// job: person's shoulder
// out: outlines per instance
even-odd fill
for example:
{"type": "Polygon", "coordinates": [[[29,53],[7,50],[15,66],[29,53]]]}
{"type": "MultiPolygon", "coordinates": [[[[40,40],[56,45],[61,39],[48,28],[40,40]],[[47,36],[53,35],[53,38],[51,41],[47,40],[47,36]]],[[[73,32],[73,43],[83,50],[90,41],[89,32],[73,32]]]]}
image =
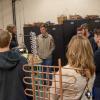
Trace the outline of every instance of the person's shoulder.
{"type": "Polygon", "coordinates": [[[16,59],[17,62],[18,60],[17,65],[22,65],[27,64],[27,59],[23,56],[21,54],[18,50],[14,49],[10,50],[10,51],[9,55],[12,56],[13,59],[16,59]]]}
{"type": "Polygon", "coordinates": [[[42,34],[38,34],[40,35],[37,35],[37,40],[41,39],[42,38],[42,34]]]}
{"type": "Polygon", "coordinates": [[[95,53],[95,55],[100,55],[100,48],[98,48],[95,53]]]}
{"type": "Polygon", "coordinates": [[[53,37],[51,34],[48,34],[48,36],[52,41],[53,37]]]}
{"type": "Polygon", "coordinates": [[[48,33],[48,36],[51,37],[52,37],[52,35],[48,33]]]}
{"type": "Polygon", "coordinates": [[[38,36],[37,34],[37,37],[41,37],[42,35],[43,34],[39,34],[38,36]]]}
{"type": "Polygon", "coordinates": [[[39,35],[36,35],[36,38],[40,37],[41,34],[37,34],[39,35]]]}
{"type": "Polygon", "coordinates": [[[22,64],[23,65],[28,63],[27,59],[23,56],[21,54],[20,56],[20,64],[22,64]]]}
{"type": "Polygon", "coordinates": [[[67,75],[65,74],[69,75],[72,75],[76,73],[74,69],[74,68],[69,65],[67,65],[63,67],[62,70],[62,74],[67,75]]]}
{"type": "Polygon", "coordinates": [[[100,61],[99,62],[100,58],[100,48],[97,50],[96,51],[94,55],[94,61],[99,63],[100,61]]]}

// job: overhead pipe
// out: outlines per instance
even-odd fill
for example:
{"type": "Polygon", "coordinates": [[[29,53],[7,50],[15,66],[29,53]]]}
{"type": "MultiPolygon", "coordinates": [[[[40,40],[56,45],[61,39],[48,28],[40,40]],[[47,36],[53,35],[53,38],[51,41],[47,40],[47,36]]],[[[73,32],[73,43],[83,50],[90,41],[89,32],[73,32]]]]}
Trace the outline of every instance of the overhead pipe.
{"type": "Polygon", "coordinates": [[[16,10],[15,3],[16,5],[16,0],[12,0],[12,8],[13,20],[13,24],[16,25],[16,10]]]}

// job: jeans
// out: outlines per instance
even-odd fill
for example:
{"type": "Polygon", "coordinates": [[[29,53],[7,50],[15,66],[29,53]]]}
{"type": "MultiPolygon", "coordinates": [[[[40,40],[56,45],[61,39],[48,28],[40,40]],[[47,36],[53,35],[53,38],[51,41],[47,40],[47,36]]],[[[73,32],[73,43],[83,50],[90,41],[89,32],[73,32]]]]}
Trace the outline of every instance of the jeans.
{"type": "Polygon", "coordinates": [[[96,87],[93,87],[93,100],[100,100],[100,88],[96,87]]]}
{"type": "MultiPolygon", "coordinates": [[[[46,65],[51,66],[52,64],[52,57],[50,57],[46,59],[43,59],[42,65],[46,65]]],[[[44,72],[52,73],[52,68],[50,67],[44,67],[43,69],[43,73],[44,72]]],[[[44,79],[48,79],[48,77],[51,81],[52,79],[52,75],[50,74],[44,74],[43,77],[44,79]]],[[[45,86],[47,83],[48,85],[47,81],[44,81],[45,86]]],[[[51,83],[53,82],[49,81],[49,85],[51,85],[51,83]]]]}

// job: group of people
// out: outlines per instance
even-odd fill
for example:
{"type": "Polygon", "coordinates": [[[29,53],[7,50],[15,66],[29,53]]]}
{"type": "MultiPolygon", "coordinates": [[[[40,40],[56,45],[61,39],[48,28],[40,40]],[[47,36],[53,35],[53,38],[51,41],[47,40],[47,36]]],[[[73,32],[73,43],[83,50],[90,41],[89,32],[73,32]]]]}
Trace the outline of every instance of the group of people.
{"type": "MultiPolygon", "coordinates": [[[[70,42],[69,41],[68,49],[66,53],[66,56],[68,60],[68,64],[62,68],[62,75],[66,75],[66,74],[70,76],[71,75],[75,77],[77,81],[73,85],[63,84],[62,84],[63,94],[66,95],[69,95],[70,96],[64,96],[63,99],[64,100],[86,100],[83,95],[87,84],[87,79],[89,80],[97,74],[96,75],[94,82],[93,89],[93,100],[99,100],[100,98],[100,84],[99,80],[100,76],[100,68],[99,70],[100,63],[99,58],[100,60],[100,29],[96,29],[94,32],[94,37],[90,38],[88,38],[89,36],[88,32],[88,28],[83,25],[81,30],[77,35],[73,36],[70,42]],[[77,95],[70,95],[68,94],[70,94],[70,89],[72,89],[74,94],[75,90],[77,90],[77,95]],[[65,72],[65,68],[69,68],[66,70],[65,72]],[[80,70],[75,70],[75,68],[78,69],[80,70]],[[66,88],[66,90],[64,89],[63,88],[66,88]]],[[[16,27],[14,26],[8,26],[7,29],[9,31],[6,31],[0,30],[0,100],[28,100],[29,98],[24,94],[24,90],[25,86],[22,80],[25,75],[25,74],[22,69],[23,65],[28,63],[27,61],[20,53],[13,49],[13,48],[18,46],[18,44],[16,36],[16,27]]],[[[40,30],[41,34],[37,36],[37,45],[38,55],[42,60],[42,65],[52,65],[52,55],[53,51],[55,48],[54,40],[52,36],[49,34],[48,33],[45,26],[43,24],[40,28],[40,30]]],[[[57,94],[61,93],[59,89],[56,89],[56,94],[51,93],[51,99],[49,100],[61,100],[61,97],[57,94]]],[[[69,82],[74,80],[73,79],[69,77],[63,76],[62,77],[62,81],[65,81],[71,83],[69,82]]],[[[54,92],[54,88],[51,88],[50,87],[50,91],[53,92],[54,92]]],[[[49,85],[52,87],[54,87],[54,85],[56,84],[53,83],[49,85]]],[[[46,68],[42,70],[45,72],[47,71],[47,68],[46,68]]],[[[52,69],[50,68],[49,70],[51,74],[52,73],[52,69]]],[[[59,77],[55,76],[57,81],[58,79],[59,81],[59,77]]],[[[52,75],[48,78],[52,79],[52,75]]],[[[59,87],[58,83],[56,83],[57,86],[59,87]]],[[[46,78],[46,76],[43,77],[46,78]]]]}
{"type": "MultiPolygon", "coordinates": [[[[7,26],[7,31],[1,30],[0,31],[0,100],[30,100],[30,98],[26,96],[24,92],[25,86],[23,82],[23,78],[25,75],[25,74],[22,69],[23,65],[28,63],[27,59],[22,56],[18,50],[15,49],[18,47],[16,28],[14,25],[11,25],[7,26]]],[[[39,56],[42,60],[42,64],[45,65],[52,65],[52,53],[55,47],[53,37],[49,34],[47,32],[45,26],[41,26],[40,29],[42,35],[40,34],[37,39],[38,47],[38,54],[39,56]]],[[[48,70],[45,68],[42,70],[45,72],[48,70]]],[[[52,71],[50,68],[50,72],[52,71]]],[[[43,76],[46,77],[46,75],[43,76]]],[[[52,76],[49,77],[52,78],[52,76]]]]}

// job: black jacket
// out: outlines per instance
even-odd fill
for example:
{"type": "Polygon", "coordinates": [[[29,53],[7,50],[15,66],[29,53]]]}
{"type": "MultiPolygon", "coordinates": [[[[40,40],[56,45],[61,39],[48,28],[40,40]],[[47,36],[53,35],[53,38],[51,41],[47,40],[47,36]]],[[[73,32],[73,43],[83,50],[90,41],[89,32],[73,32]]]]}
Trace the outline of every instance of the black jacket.
{"type": "Polygon", "coordinates": [[[8,51],[6,52],[0,52],[0,100],[26,100],[26,97],[24,93],[24,89],[22,80],[24,73],[23,75],[22,66],[23,64],[27,63],[26,60],[27,59],[25,59],[18,54],[17,52],[13,51],[8,51]]]}
{"type": "Polygon", "coordinates": [[[98,48],[97,44],[94,39],[94,37],[91,37],[89,40],[93,49],[94,54],[98,48]]]}
{"type": "Polygon", "coordinates": [[[100,89],[100,48],[97,48],[99,49],[95,52],[94,59],[96,67],[96,77],[94,82],[94,86],[97,87],[99,87],[100,89]]]}
{"type": "Polygon", "coordinates": [[[17,36],[15,35],[13,36],[12,37],[12,41],[11,39],[10,47],[11,49],[18,46],[17,36]]]}

